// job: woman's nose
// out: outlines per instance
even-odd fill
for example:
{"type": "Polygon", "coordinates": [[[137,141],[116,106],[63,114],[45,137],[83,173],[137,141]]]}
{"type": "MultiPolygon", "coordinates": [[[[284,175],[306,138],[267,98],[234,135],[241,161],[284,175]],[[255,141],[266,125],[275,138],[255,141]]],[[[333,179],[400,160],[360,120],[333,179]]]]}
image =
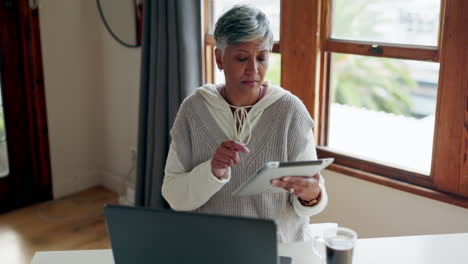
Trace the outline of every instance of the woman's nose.
{"type": "Polygon", "coordinates": [[[246,67],[246,73],[257,73],[258,71],[258,64],[255,59],[249,59],[246,67]]]}

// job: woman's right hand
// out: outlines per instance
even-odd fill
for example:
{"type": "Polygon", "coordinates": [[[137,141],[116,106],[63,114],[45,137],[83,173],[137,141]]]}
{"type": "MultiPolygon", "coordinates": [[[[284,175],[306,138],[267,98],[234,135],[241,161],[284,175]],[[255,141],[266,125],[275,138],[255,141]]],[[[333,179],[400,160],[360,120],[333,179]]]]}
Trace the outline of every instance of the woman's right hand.
{"type": "Polygon", "coordinates": [[[242,144],[236,141],[224,141],[216,150],[211,161],[211,166],[212,172],[218,179],[222,179],[225,174],[228,167],[232,167],[236,165],[240,160],[238,152],[242,152],[246,154],[249,154],[249,149],[242,144]]]}

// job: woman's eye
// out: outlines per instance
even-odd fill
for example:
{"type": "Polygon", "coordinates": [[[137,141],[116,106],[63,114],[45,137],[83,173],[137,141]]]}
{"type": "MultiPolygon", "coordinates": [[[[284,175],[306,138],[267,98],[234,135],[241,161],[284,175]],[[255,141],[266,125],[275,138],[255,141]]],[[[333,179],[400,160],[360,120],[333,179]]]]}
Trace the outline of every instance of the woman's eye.
{"type": "Polygon", "coordinates": [[[266,57],[259,57],[257,58],[259,61],[263,61],[262,62],[266,60],[266,57]]]}
{"type": "Polygon", "coordinates": [[[247,60],[247,58],[237,58],[238,61],[243,62],[247,60]]]}

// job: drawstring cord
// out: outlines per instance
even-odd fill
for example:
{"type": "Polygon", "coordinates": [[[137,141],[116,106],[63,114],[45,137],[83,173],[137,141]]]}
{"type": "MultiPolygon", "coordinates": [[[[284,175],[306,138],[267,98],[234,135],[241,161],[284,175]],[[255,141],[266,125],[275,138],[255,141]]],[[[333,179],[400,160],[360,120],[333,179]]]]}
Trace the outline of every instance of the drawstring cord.
{"type": "Polygon", "coordinates": [[[250,120],[248,117],[248,113],[247,109],[254,107],[252,106],[248,106],[240,107],[234,106],[229,104],[230,107],[235,109],[234,112],[235,130],[235,134],[236,140],[243,144],[243,145],[247,145],[250,142],[252,130],[250,120]],[[242,141],[244,137],[248,136],[248,137],[246,141],[244,142],[242,141]],[[248,126],[248,132],[247,130],[246,126],[247,128],[248,126]],[[247,124],[245,127],[245,123],[247,124]],[[248,133],[247,135],[245,134],[248,133]]]}
{"type": "MultiPolygon", "coordinates": [[[[249,118],[247,109],[253,108],[253,105],[240,107],[228,104],[229,106],[234,109],[234,123],[235,139],[244,145],[246,145],[250,142],[252,131],[251,123],[249,118]],[[248,136],[247,140],[243,143],[243,138],[248,136]]],[[[219,91],[222,97],[225,97],[225,93],[224,88],[226,87],[222,86],[219,91]]],[[[263,94],[263,88],[261,85],[259,93],[259,101],[263,94]]],[[[265,81],[265,85],[269,85],[269,81],[265,81]]]]}

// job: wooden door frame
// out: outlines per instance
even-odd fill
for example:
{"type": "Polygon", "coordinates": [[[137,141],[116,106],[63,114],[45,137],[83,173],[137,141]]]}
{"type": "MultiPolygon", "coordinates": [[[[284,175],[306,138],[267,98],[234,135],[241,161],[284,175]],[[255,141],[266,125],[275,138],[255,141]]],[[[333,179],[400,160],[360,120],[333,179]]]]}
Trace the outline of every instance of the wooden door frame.
{"type": "Polygon", "coordinates": [[[22,30],[22,38],[23,62],[25,66],[25,79],[26,83],[25,87],[28,92],[27,97],[29,109],[28,110],[31,143],[33,159],[33,169],[35,177],[36,184],[40,187],[38,197],[41,200],[49,200],[53,198],[52,189],[51,171],[47,119],[47,114],[43,73],[42,51],[41,46],[39,19],[39,13],[38,6],[31,10],[28,0],[20,0],[20,18],[22,30]]]}
{"type": "MultiPolygon", "coordinates": [[[[25,188],[25,192],[21,192],[15,201],[9,202],[6,205],[2,203],[2,211],[8,210],[36,202],[48,200],[52,199],[52,188],[48,133],[45,93],[39,24],[39,12],[37,8],[30,8],[28,0],[19,0],[15,9],[18,13],[16,15],[18,24],[17,26],[18,38],[20,43],[18,56],[21,67],[17,67],[20,71],[18,75],[21,80],[15,83],[18,89],[18,93],[22,94],[26,108],[20,109],[12,105],[13,103],[4,102],[5,108],[13,112],[23,112],[22,116],[26,118],[24,126],[27,131],[27,137],[24,141],[30,153],[25,153],[27,165],[21,169],[21,173],[27,175],[21,175],[22,179],[15,182],[27,182],[32,184],[32,188],[25,188]],[[28,191],[32,193],[24,193],[28,191]]],[[[16,136],[8,132],[8,123],[6,126],[7,137],[16,136]]],[[[9,114],[5,112],[5,122],[12,121],[7,119],[9,114]]]]}
{"type": "Polygon", "coordinates": [[[47,117],[44,80],[43,75],[43,69],[42,54],[39,21],[39,12],[38,7],[31,9],[27,0],[20,0],[20,17],[22,37],[23,64],[25,65],[25,89],[27,90],[28,112],[32,153],[34,162],[33,167],[36,182],[40,188],[39,198],[46,200],[53,199],[52,191],[51,170],[49,148],[47,117]]]}

